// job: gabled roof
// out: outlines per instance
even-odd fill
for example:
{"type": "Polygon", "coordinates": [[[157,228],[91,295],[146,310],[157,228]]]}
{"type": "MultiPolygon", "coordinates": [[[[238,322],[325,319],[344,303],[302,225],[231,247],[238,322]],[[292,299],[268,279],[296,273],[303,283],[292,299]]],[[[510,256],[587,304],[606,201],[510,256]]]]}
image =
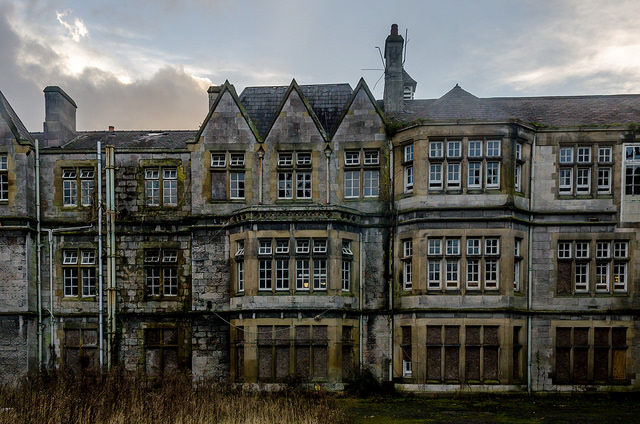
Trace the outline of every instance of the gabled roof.
{"type": "Polygon", "coordinates": [[[513,116],[527,122],[534,122],[548,126],[563,127],[589,125],[616,125],[640,122],[640,94],[630,95],[604,95],[533,97],[519,97],[487,98],[487,102],[506,111],[513,116]]]}
{"type": "MultiPolygon", "coordinates": [[[[575,127],[589,125],[622,125],[640,122],[640,95],[597,95],[575,96],[525,97],[509,97],[479,98],[456,86],[439,99],[431,99],[409,100],[404,102],[404,112],[392,115],[398,119],[408,122],[419,120],[438,122],[456,122],[460,121],[495,122],[515,120],[551,127],[575,127]]],[[[384,104],[379,100],[379,106],[384,104]]]]}
{"type": "Polygon", "coordinates": [[[0,115],[5,121],[10,128],[16,140],[21,144],[25,144],[34,145],[34,140],[33,138],[15,112],[0,90],[0,115]]]}
{"type": "Polygon", "coordinates": [[[453,88],[439,99],[429,102],[414,103],[410,101],[405,102],[406,108],[404,115],[411,115],[411,119],[422,119],[430,121],[439,121],[454,122],[461,121],[500,121],[509,119],[510,115],[498,107],[489,102],[484,99],[479,98],[466,91],[457,84],[453,88]],[[420,109],[412,108],[412,106],[423,106],[420,109]]]}
{"type": "Polygon", "coordinates": [[[402,70],[403,85],[410,85],[414,87],[414,89],[417,85],[417,82],[409,75],[403,67],[402,70]]]}
{"type": "Polygon", "coordinates": [[[190,141],[193,143],[198,142],[211,117],[221,100],[225,92],[228,92],[232,97],[236,105],[245,119],[253,134],[260,143],[264,139],[260,137],[260,134],[254,123],[251,119],[246,109],[238,97],[236,92],[234,86],[230,84],[228,80],[224,80],[226,82],[222,85],[217,97],[211,106],[207,115],[196,134],[194,140],[190,141]]]}
{"type": "Polygon", "coordinates": [[[82,132],[61,147],[62,150],[91,150],[95,149],[97,141],[102,141],[105,145],[110,144],[120,149],[187,149],[187,141],[193,139],[197,131],[162,131],[164,130],[152,131],[147,130],[145,131],[117,131],[113,132],[105,131],[94,131],[82,132]]]}
{"type": "Polygon", "coordinates": [[[350,84],[331,84],[299,85],[293,80],[291,86],[248,87],[244,89],[239,98],[262,138],[266,138],[268,132],[284,102],[292,89],[298,89],[303,102],[307,102],[325,133],[332,134],[335,130],[342,114],[353,93],[350,84]]]}
{"type": "Polygon", "coordinates": [[[352,94],[351,97],[346,105],[343,110],[337,121],[337,123],[333,131],[329,135],[332,139],[339,127],[342,122],[347,114],[359,92],[363,90],[371,102],[373,107],[381,118],[384,124],[386,124],[385,116],[380,104],[374,97],[364,79],[361,77],[352,94]]]}

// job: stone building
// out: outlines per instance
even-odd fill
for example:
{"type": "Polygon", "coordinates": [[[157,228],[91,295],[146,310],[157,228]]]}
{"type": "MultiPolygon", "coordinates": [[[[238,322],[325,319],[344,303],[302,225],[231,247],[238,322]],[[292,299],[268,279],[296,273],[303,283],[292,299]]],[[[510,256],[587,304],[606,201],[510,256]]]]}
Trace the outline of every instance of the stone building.
{"type": "Polygon", "coordinates": [[[339,388],[362,368],[406,391],[494,391],[635,390],[640,372],[638,224],[640,220],[640,144],[635,138],[640,115],[640,95],[552,97],[477,98],[457,85],[439,99],[414,99],[416,83],[402,67],[403,40],[394,24],[386,41],[384,99],[376,101],[365,83],[281,86],[245,88],[239,96],[229,82],[208,89],[209,110],[200,128],[189,131],[76,131],[76,103],[59,87],[45,87],[45,131],[30,134],[0,92],[0,314],[0,380],[8,383],[41,366],[78,372],[101,365],[160,376],[181,370],[200,378],[245,383],[278,383],[294,379],[339,388]]]}

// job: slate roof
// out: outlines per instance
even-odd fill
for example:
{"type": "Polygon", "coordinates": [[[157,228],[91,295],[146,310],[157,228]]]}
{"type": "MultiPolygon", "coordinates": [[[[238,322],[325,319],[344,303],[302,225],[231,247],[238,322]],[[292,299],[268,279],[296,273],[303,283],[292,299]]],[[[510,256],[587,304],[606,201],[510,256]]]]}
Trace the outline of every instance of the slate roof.
{"type": "Polygon", "coordinates": [[[10,128],[15,138],[18,140],[26,141],[32,144],[34,143],[33,138],[15,112],[0,90],[0,116],[6,121],[10,128]]]}
{"type": "Polygon", "coordinates": [[[120,149],[186,149],[187,141],[194,138],[197,131],[116,131],[115,132],[103,131],[80,132],[77,136],[60,147],[63,149],[72,150],[83,150],[94,149],[98,141],[102,141],[105,144],[111,144],[120,149]]]}
{"type": "MultiPolygon", "coordinates": [[[[326,132],[331,134],[339,123],[340,117],[352,95],[353,91],[350,85],[346,84],[329,84],[299,85],[300,89],[326,132]]],[[[268,86],[266,87],[248,87],[243,90],[239,98],[243,106],[262,137],[266,137],[266,133],[274,119],[289,87],[285,86],[268,86]]]]}
{"type": "Polygon", "coordinates": [[[640,95],[601,95],[534,97],[509,97],[479,98],[469,93],[456,84],[454,88],[439,99],[426,99],[406,101],[404,112],[392,115],[404,121],[422,120],[436,122],[450,122],[469,121],[480,122],[518,120],[529,123],[533,122],[549,127],[573,127],[587,125],[622,125],[634,122],[640,122],[640,95]]]}

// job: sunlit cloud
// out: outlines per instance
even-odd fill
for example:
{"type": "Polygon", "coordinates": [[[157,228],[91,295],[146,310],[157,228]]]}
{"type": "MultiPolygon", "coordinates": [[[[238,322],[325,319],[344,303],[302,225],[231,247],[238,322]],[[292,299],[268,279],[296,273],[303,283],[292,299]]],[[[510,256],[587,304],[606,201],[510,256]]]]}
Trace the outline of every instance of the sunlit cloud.
{"type": "Polygon", "coordinates": [[[66,21],[65,18],[70,14],[69,10],[64,12],[56,12],[56,17],[58,21],[62,26],[68,30],[69,35],[74,42],[79,42],[81,38],[86,37],[89,35],[88,29],[82,20],[78,18],[74,19],[72,24],[66,21]]]}

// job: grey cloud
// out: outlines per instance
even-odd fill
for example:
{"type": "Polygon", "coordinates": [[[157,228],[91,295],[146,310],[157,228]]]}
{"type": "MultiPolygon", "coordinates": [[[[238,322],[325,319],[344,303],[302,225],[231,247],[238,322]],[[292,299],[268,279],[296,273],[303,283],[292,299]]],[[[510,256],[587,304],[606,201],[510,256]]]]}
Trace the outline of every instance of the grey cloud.
{"type": "Polygon", "coordinates": [[[139,80],[131,84],[123,84],[114,75],[96,68],[87,67],[80,75],[71,76],[62,72],[62,60],[53,50],[35,40],[22,37],[13,30],[10,24],[14,11],[10,5],[0,3],[0,87],[29,130],[40,131],[42,127],[44,98],[42,90],[47,85],[60,85],[78,104],[77,121],[79,130],[104,129],[110,124],[120,129],[196,129],[207,113],[207,96],[204,85],[180,68],[167,66],[145,80],[139,80]],[[25,61],[20,56],[21,52],[28,52],[30,58],[38,59],[25,61]],[[34,109],[33,104],[42,106],[34,109]]]}

